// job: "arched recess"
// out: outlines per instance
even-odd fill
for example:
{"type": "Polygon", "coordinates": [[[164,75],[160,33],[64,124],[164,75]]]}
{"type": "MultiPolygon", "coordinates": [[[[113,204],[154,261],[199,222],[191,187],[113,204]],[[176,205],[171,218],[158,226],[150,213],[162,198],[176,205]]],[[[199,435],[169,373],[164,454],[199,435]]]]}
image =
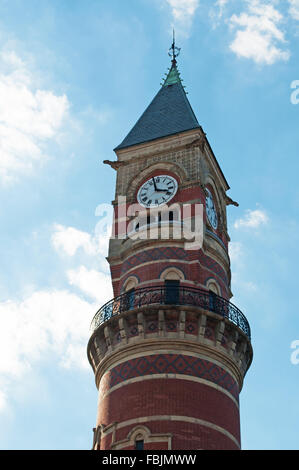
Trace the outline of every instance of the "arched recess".
{"type": "Polygon", "coordinates": [[[172,162],[163,161],[158,163],[150,165],[143,169],[137,176],[135,175],[128,183],[127,189],[126,193],[129,200],[133,199],[138,189],[143,181],[154,172],[158,170],[162,173],[166,172],[174,173],[179,180],[178,182],[187,180],[188,176],[184,168],[180,165],[172,162]]]}
{"type": "Polygon", "coordinates": [[[151,430],[147,427],[139,424],[135,427],[128,433],[127,438],[121,441],[116,442],[111,446],[111,450],[118,450],[123,449],[129,447],[137,449],[137,443],[147,444],[150,443],[154,443],[158,444],[165,443],[168,450],[171,450],[172,440],[172,435],[168,433],[166,434],[152,434],[151,430]]]}
{"type": "Polygon", "coordinates": [[[138,280],[137,276],[130,276],[124,283],[122,288],[122,292],[124,293],[136,288],[139,282],[139,278],[138,280]]]}
{"type": "Polygon", "coordinates": [[[127,438],[134,447],[137,448],[136,443],[139,442],[146,442],[151,433],[150,429],[148,427],[144,426],[137,426],[130,431],[127,437],[127,438]]]}
{"type": "Polygon", "coordinates": [[[166,280],[184,281],[185,280],[185,276],[184,272],[180,269],[176,267],[171,267],[164,269],[160,275],[160,279],[165,281],[166,280]]]}
{"type": "Polygon", "coordinates": [[[207,289],[217,295],[221,296],[221,290],[219,285],[214,278],[211,278],[207,280],[206,285],[207,289]]]}

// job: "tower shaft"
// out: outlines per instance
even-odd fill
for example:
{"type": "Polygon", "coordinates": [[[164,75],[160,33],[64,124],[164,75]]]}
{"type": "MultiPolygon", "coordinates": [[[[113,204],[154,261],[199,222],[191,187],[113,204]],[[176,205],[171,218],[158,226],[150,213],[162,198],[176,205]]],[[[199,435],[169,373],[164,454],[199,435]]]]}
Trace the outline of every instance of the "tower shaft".
{"type": "Polygon", "coordinates": [[[180,449],[240,449],[239,394],[252,359],[249,323],[240,310],[230,302],[231,294],[230,285],[231,277],[228,250],[229,237],[227,232],[226,207],[232,200],[225,195],[229,187],[207,139],[194,114],[181,83],[175,62],[161,89],[128,135],[116,149],[117,162],[108,162],[117,172],[113,235],[110,241],[108,258],[115,297],[98,311],[92,323],[92,333],[88,346],[88,357],[94,372],[99,394],[98,409],[93,448],[102,450],[141,449],[151,450],[180,449]],[[184,228],[189,220],[197,237],[200,227],[203,235],[195,244],[189,243],[184,228]],[[197,231],[198,207],[203,207],[201,225],[197,231]],[[167,225],[162,211],[168,206],[167,225]],[[184,211],[187,206],[191,208],[189,215],[184,211]]]}

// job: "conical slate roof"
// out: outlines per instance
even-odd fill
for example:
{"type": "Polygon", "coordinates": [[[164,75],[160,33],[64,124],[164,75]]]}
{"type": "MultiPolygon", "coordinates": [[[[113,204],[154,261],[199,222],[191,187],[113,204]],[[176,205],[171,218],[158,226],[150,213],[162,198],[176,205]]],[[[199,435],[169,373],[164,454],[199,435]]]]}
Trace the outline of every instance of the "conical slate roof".
{"type": "Polygon", "coordinates": [[[175,60],[173,60],[171,68],[161,88],[150,104],[132,129],[119,146],[114,149],[117,150],[125,148],[182,132],[200,127],[200,126],[188,100],[186,93],[182,84],[175,60]]]}

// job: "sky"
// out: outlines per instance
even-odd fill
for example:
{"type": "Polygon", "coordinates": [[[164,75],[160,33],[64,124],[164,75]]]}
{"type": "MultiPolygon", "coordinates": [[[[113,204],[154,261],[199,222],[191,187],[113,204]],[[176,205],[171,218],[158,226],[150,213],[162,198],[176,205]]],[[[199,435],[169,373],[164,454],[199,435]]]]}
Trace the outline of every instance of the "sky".
{"type": "Polygon", "coordinates": [[[299,0],[112,0],[0,0],[0,366],[0,449],[91,449],[97,404],[97,392],[86,354],[91,319],[99,307],[113,296],[106,259],[111,202],[114,198],[115,172],[102,161],[116,159],[113,149],[121,142],[157,92],[171,62],[167,54],[175,27],[177,44],[181,49],[178,64],[190,102],[231,188],[228,194],[240,207],[228,206],[233,302],[243,311],[251,325],[254,357],[240,396],[242,449],[299,449],[299,404],[298,397],[299,367],[298,256],[299,222],[298,158],[299,138],[299,0]]]}

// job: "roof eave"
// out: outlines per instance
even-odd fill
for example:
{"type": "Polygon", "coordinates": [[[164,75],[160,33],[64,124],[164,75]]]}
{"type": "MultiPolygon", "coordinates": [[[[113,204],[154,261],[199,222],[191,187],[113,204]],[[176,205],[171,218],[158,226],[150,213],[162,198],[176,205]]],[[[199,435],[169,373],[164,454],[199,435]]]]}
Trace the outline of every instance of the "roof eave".
{"type": "Polygon", "coordinates": [[[193,131],[191,130],[201,129],[201,125],[198,125],[182,131],[178,132],[171,133],[167,135],[157,137],[157,138],[142,141],[132,145],[121,146],[121,144],[112,150],[117,154],[118,151],[127,149],[131,148],[133,149],[141,145],[146,144],[171,137],[171,136],[183,134],[183,133],[193,131]]]}

